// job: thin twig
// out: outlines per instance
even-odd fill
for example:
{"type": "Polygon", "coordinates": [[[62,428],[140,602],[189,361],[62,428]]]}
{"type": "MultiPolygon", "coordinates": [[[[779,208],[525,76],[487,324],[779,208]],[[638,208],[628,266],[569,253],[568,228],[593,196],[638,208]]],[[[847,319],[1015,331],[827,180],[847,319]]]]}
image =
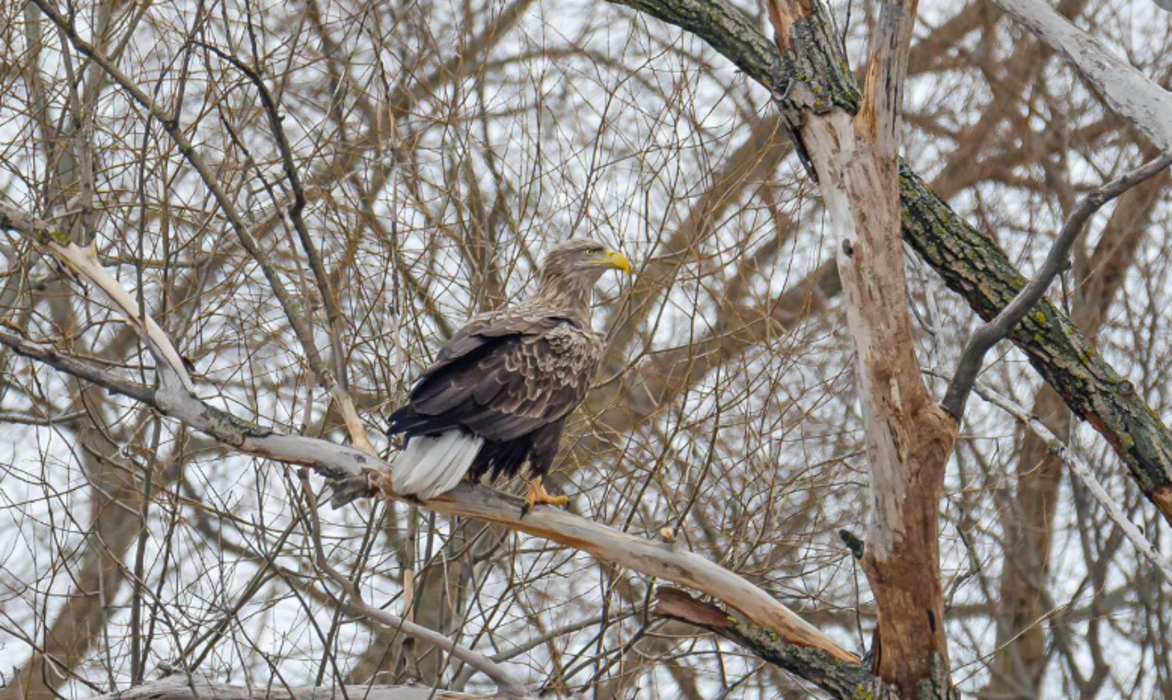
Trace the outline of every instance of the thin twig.
{"type": "Polygon", "coordinates": [[[372,607],[365,602],[358,587],[348,578],[330,564],[320,537],[321,528],[316,499],[307,477],[303,476],[304,493],[309,503],[308,513],[312,531],[311,538],[317,565],[346,595],[345,605],[352,613],[375,621],[391,629],[401,631],[409,636],[443,649],[465,664],[485,674],[497,685],[498,692],[506,697],[525,698],[533,697],[526,687],[499,664],[435,631],[404,619],[384,610],[372,607]]]}
{"type": "Polygon", "coordinates": [[[287,210],[309,262],[325,310],[333,357],[333,367],[336,377],[327,389],[338,403],[348,430],[356,447],[372,454],[376,453],[359,418],[349,391],[345,359],[341,339],[341,314],[319,251],[313,241],[303,215],[308,200],[302,184],[277,104],[261,75],[234,56],[211,44],[196,42],[201,46],[228,62],[244,74],[256,87],[268,119],[278,150],[281,155],[284,173],[293,193],[293,200],[287,210]]]}
{"type": "MultiPolygon", "coordinates": [[[[245,250],[257,262],[289,321],[292,329],[305,352],[308,363],[319,383],[340,401],[342,396],[335,387],[338,382],[323,360],[317,347],[309,321],[301,312],[300,306],[286,288],[269,258],[261,249],[243,217],[231,200],[217,178],[182,131],[177,120],[162,109],[132,81],[104,54],[79,36],[74,26],[45,0],[32,0],[45,15],[62,29],[75,49],[89,58],[103,70],[160,123],[187,161],[196,171],[224,213],[245,250]]],[[[369,454],[374,452],[368,441],[364,445],[356,438],[355,444],[369,454]]],[[[356,418],[356,414],[349,416],[344,405],[343,412],[350,418],[356,418]]],[[[365,430],[358,433],[365,439],[365,430]]]]}
{"type": "Polygon", "coordinates": [[[1106,510],[1109,516],[1135,546],[1137,550],[1158,568],[1168,582],[1172,584],[1172,562],[1159,553],[1095,477],[1089,465],[1065,444],[1036,417],[1032,415],[1025,409],[980,383],[975,383],[974,390],[982,399],[1004,410],[1048,443],[1050,452],[1064,461],[1084,484],[1092,495],[1106,510]]]}

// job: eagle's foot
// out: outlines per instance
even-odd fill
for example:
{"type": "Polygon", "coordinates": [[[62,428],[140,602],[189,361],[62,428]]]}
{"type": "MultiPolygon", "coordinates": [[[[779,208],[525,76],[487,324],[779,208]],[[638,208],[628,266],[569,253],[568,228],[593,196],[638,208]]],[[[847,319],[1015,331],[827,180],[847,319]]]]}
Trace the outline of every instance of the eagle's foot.
{"type": "Polygon", "coordinates": [[[546,491],[542,485],[542,477],[538,477],[528,482],[530,489],[526,497],[525,504],[522,509],[521,515],[522,519],[535,505],[543,504],[563,507],[569,505],[570,499],[566,496],[552,496],[546,491]]]}

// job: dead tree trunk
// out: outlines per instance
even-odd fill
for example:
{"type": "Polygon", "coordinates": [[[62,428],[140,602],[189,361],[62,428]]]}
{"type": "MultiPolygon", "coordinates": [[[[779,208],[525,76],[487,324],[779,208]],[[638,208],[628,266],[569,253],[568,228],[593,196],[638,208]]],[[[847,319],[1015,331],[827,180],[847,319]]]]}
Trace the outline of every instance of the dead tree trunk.
{"type": "Polygon", "coordinates": [[[866,449],[870,465],[872,512],[864,564],[879,609],[878,644],[874,659],[876,673],[907,698],[949,696],[948,659],[939,558],[938,525],[944,471],[957,434],[958,423],[935,402],[924,386],[914,348],[905,284],[899,191],[898,134],[909,38],[917,4],[914,0],[883,2],[871,49],[865,89],[857,115],[826,98],[837,86],[823,82],[823,75],[848,80],[835,26],[824,6],[809,0],[771,0],[769,7],[777,47],[786,61],[813,68],[811,83],[793,83],[779,105],[795,132],[795,138],[817,176],[837,240],[835,247],[850,332],[857,352],[857,384],[865,418],[866,449]]]}

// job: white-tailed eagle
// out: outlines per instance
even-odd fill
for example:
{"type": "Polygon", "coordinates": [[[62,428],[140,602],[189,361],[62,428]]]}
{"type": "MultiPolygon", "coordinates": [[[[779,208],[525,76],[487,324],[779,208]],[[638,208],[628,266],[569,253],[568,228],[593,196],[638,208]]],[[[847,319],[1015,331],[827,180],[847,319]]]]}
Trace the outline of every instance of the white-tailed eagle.
{"type": "Polygon", "coordinates": [[[592,240],[572,239],[553,248],[545,258],[537,293],[513,306],[476,316],[454,335],[413,387],[408,403],[390,415],[388,434],[404,434],[407,444],[392,466],[392,486],[395,493],[427,500],[454,488],[463,478],[514,476],[527,464],[531,480],[527,508],[540,503],[564,505],[569,499],[550,496],[540,484],[556,457],[565,419],[581,403],[596,377],[605,348],[604,337],[591,328],[591,300],[594,286],[605,271],[613,269],[631,272],[627,257],[592,240]]]}

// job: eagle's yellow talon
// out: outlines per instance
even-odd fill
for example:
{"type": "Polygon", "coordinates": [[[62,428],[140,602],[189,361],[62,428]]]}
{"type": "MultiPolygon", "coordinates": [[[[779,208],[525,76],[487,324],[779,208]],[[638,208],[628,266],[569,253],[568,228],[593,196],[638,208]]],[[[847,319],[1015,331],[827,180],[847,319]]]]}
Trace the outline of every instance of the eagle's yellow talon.
{"type": "Polygon", "coordinates": [[[526,504],[522,514],[529,512],[536,505],[543,504],[557,506],[567,506],[571,500],[566,496],[552,496],[546,491],[542,485],[542,477],[538,477],[529,482],[530,489],[526,497],[526,504]]]}

